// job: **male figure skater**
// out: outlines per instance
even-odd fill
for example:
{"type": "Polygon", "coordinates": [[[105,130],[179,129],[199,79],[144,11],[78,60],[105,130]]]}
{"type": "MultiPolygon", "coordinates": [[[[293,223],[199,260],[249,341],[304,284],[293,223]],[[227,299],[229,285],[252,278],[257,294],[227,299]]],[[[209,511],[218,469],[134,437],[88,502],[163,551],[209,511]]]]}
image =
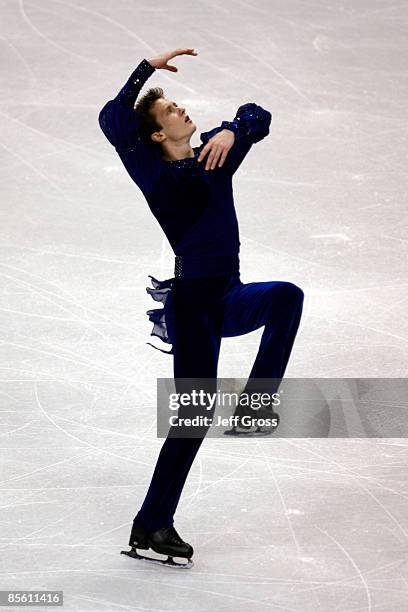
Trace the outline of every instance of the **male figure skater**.
{"type": "MultiPolygon", "coordinates": [[[[300,321],[304,294],[294,283],[279,281],[241,283],[239,269],[239,229],[233,201],[232,178],[252,146],[269,134],[271,113],[252,102],[239,107],[233,121],[223,121],[220,126],[200,135],[202,145],[192,148],[190,140],[197,127],[181,105],[166,98],[161,87],[152,88],[137,101],[141,88],[156,69],[178,70],[167,62],[178,55],[198,55],[194,49],[180,48],[140,62],[116,97],[105,104],[99,115],[100,127],[119,155],[128,173],[141,190],[150,208],[166,235],[175,254],[175,277],[164,281],[153,280],[154,289],[148,289],[155,300],[164,302],[164,307],[147,313],[155,324],[152,334],[173,345],[173,364],[175,381],[182,378],[216,380],[221,337],[242,335],[264,326],[260,346],[246,386],[246,392],[260,391],[257,379],[279,380],[283,377],[300,321]]],[[[136,548],[149,549],[169,555],[168,560],[158,562],[191,568],[193,548],[181,539],[174,527],[174,516],[187,476],[203,438],[179,438],[170,430],[160,452],[146,497],[134,520],[129,542],[132,549],[127,554],[136,558],[150,559],[137,554],[136,548]],[[188,558],[188,564],[176,564],[173,556],[188,558]]],[[[239,404],[235,412],[240,418],[248,414],[249,408],[239,404]]],[[[253,431],[244,425],[229,432],[247,435],[253,431]]],[[[271,410],[261,409],[256,413],[260,418],[271,415],[271,410]]],[[[268,388],[269,394],[277,390],[278,382],[268,388]]],[[[257,427],[255,433],[266,433],[257,427]]]]}

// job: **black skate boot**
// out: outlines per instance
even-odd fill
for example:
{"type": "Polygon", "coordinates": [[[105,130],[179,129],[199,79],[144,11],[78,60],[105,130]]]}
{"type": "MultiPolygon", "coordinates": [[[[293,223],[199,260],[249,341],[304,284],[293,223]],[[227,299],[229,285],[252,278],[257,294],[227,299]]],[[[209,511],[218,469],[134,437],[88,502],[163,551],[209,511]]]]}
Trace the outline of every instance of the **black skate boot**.
{"type": "Polygon", "coordinates": [[[129,540],[130,551],[121,551],[121,554],[125,554],[131,557],[173,567],[187,569],[191,568],[194,564],[191,558],[194,552],[192,546],[183,541],[173,526],[164,527],[154,532],[148,532],[134,523],[129,540]],[[138,554],[137,548],[144,550],[151,548],[156,553],[168,555],[166,560],[143,556],[138,554]],[[173,557],[179,557],[187,559],[187,563],[178,563],[174,561],[173,557]]]}
{"type": "Polygon", "coordinates": [[[272,407],[261,407],[256,410],[240,402],[239,401],[233,415],[237,421],[230,430],[225,430],[223,435],[252,437],[265,436],[269,435],[275,431],[279,425],[280,419],[279,414],[273,411],[272,407]]]}

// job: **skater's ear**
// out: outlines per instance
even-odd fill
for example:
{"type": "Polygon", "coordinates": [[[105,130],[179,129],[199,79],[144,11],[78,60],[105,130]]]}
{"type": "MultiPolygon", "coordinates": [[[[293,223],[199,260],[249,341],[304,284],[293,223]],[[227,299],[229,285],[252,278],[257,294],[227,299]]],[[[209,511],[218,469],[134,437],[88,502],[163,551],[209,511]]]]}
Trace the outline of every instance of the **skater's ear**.
{"type": "Polygon", "coordinates": [[[160,145],[166,138],[166,137],[163,131],[159,130],[161,131],[156,131],[151,134],[150,137],[152,141],[156,144],[160,145]]]}

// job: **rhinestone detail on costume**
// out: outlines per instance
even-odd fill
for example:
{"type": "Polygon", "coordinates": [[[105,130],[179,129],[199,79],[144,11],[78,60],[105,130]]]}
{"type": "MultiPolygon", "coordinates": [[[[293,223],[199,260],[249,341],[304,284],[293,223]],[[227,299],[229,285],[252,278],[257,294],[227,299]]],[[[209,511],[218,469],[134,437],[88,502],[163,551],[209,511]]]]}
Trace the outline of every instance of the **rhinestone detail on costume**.
{"type": "Polygon", "coordinates": [[[182,275],[183,267],[182,256],[175,256],[175,266],[174,275],[176,278],[180,278],[182,275]]]}
{"type": "Polygon", "coordinates": [[[178,168],[189,168],[193,167],[198,166],[197,158],[198,156],[198,151],[199,147],[195,147],[194,149],[193,147],[194,153],[194,157],[189,157],[178,160],[162,160],[167,164],[169,164],[178,168]]]}
{"type": "Polygon", "coordinates": [[[137,97],[141,89],[142,85],[156,70],[148,61],[145,57],[131,74],[128,80],[118,94],[128,101],[129,105],[135,103],[137,97]]]}

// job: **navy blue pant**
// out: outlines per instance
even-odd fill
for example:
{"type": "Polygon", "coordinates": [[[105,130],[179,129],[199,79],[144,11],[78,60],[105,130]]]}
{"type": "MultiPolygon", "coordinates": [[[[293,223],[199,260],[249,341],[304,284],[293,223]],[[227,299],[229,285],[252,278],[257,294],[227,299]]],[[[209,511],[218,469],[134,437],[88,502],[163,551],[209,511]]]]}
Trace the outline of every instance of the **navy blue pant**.
{"type": "MultiPolygon", "coordinates": [[[[214,378],[212,392],[216,392],[216,380],[221,338],[243,335],[264,326],[259,349],[245,389],[249,391],[256,378],[268,378],[281,379],[285,371],[299,325],[303,306],[303,291],[293,283],[277,281],[241,283],[239,271],[225,276],[195,279],[174,279],[174,302],[176,342],[174,348],[174,375],[177,392],[183,391],[177,383],[177,378],[214,378]]],[[[171,437],[172,428],[161,449],[147,494],[140,510],[134,520],[150,532],[173,524],[173,517],[191,466],[204,438],[183,438],[171,437]]],[[[277,381],[275,390],[268,386],[268,392],[273,393],[280,386],[277,381]]]]}

